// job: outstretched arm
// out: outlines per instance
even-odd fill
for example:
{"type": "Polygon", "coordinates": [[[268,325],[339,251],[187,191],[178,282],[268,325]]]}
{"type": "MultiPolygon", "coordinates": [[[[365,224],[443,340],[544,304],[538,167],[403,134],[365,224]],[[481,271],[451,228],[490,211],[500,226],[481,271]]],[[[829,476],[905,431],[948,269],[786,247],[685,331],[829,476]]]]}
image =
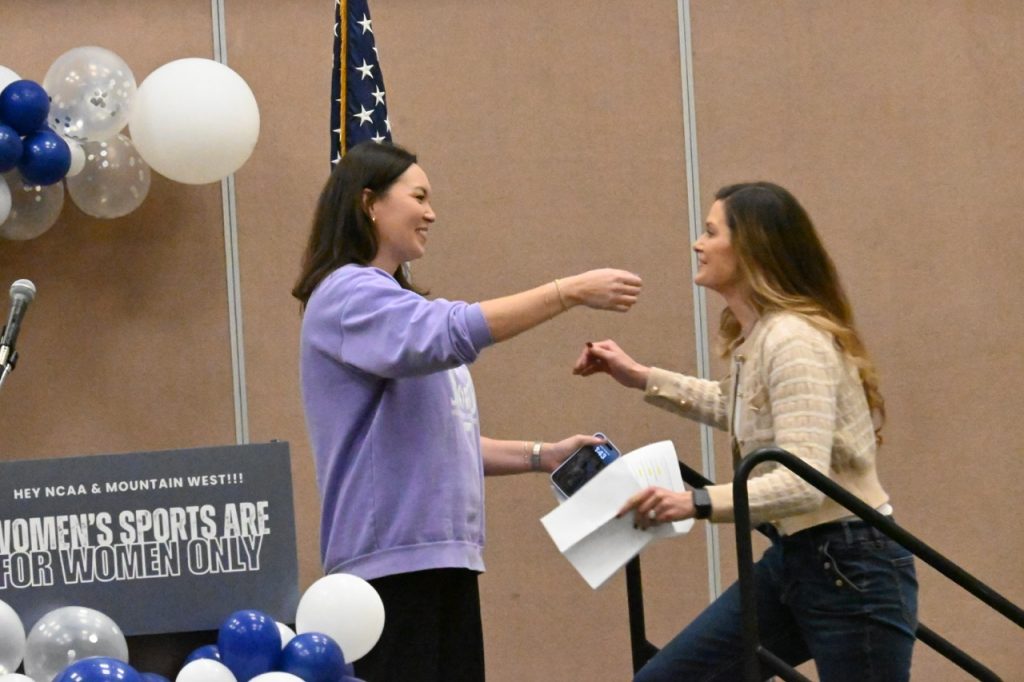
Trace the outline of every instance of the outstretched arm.
{"type": "Polygon", "coordinates": [[[506,340],[532,328],[580,304],[593,309],[626,312],[635,304],[642,287],[642,280],[636,275],[626,271],[608,268],[588,271],[577,275],[556,280],[523,292],[481,302],[480,307],[495,342],[506,340]]]}
{"type": "Polygon", "coordinates": [[[580,434],[552,443],[533,441],[509,440],[498,440],[481,437],[481,447],[485,475],[505,475],[532,472],[531,459],[534,443],[539,443],[540,466],[538,471],[550,473],[574,452],[585,445],[594,445],[604,442],[600,438],[580,434]]]}

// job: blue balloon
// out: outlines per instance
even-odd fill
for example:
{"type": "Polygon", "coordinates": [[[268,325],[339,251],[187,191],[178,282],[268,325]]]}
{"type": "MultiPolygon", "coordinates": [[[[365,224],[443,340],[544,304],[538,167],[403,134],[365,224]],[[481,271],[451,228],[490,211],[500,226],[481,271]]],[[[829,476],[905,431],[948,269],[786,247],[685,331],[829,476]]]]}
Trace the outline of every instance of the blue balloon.
{"type": "Polygon", "coordinates": [[[170,682],[169,679],[159,674],[150,672],[141,673],[141,677],[144,682],[170,682]]]}
{"type": "Polygon", "coordinates": [[[71,152],[66,142],[56,133],[48,128],[28,134],[23,140],[23,152],[18,164],[18,168],[27,185],[50,185],[58,182],[66,176],[71,164],[71,152]]]}
{"type": "Polygon", "coordinates": [[[355,672],[353,663],[349,662],[346,662],[344,670],[344,674],[349,677],[355,677],[355,672]]]}
{"type": "Polygon", "coordinates": [[[20,135],[12,128],[6,125],[0,124],[0,173],[4,173],[14,168],[22,156],[23,146],[20,135]]]}
{"type": "Polygon", "coordinates": [[[246,682],[257,675],[274,670],[282,650],[280,633],[275,620],[265,613],[254,610],[243,610],[231,614],[220,627],[218,638],[218,646],[222,659],[222,663],[228,667],[238,682],[246,682]]]}
{"type": "Polygon", "coordinates": [[[77,661],[69,665],[57,678],[63,682],[142,682],[142,678],[136,670],[125,662],[109,657],[89,657],[77,661]]]}
{"type": "Polygon", "coordinates": [[[346,663],[340,646],[327,634],[308,632],[296,636],[287,643],[281,653],[278,670],[296,675],[306,682],[338,682],[346,675],[346,663]]]}
{"type": "Polygon", "coordinates": [[[0,93],[0,121],[15,129],[20,135],[26,135],[39,129],[44,123],[48,114],[50,105],[49,98],[45,90],[37,82],[22,79],[11,83],[0,93]]]}
{"type": "Polygon", "coordinates": [[[221,662],[221,656],[217,645],[210,645],[205,645],[197,648],[190,653],[185,660],[182,667],[196,660],[203,659],[209,659],[221,662]]]}

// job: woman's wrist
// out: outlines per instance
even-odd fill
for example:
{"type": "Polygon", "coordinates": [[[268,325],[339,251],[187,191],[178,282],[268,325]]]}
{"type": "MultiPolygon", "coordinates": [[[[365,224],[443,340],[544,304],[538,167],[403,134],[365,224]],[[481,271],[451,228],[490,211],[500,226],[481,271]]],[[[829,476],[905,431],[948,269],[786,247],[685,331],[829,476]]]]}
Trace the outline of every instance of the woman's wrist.
{"type": "Polygon", "coordinates": [[[562,311],[567,311],[570,309],[570,305],[568,304],[562,289],[563,285],[558,277],[553,281],[558,301],[561,307],[562,311]]]}
{"type": "Polygon", "coordinates": [[[526,467],[526,471],[533,472],[541,471],[543,469],[542,462],[542,453],[545,444],[540,441],[523,441],[523,453],[524,463],[526,467]]]}
{"type": "Polygon", "coordinates": [[[577,275],[566,277],[561,277],[554,280],[556,287],[556,292],[562,309],[566,311],[580,304],[581,300],[579,294],[577,284],[577,275]]]}
{"type": "Polygon", "coordinates": [[[647,385],[652,367],[641,365],[637,363],[631,372],[634,377],[634,387],[640,390],[646,390],[647,385]]]}

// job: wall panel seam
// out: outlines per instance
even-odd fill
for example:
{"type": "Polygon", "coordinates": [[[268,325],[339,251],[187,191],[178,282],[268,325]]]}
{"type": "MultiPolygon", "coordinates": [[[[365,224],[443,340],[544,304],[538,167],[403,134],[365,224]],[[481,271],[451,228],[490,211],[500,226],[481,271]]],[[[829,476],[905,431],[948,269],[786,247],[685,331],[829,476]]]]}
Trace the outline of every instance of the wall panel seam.
{"type": "MultiPolygon", "coordinates": [[[[690,242],[696,241],[702,230],[703,220],[700,201],[699,158],[697,143],[697,131],[693,82],[692,27],[690,16],[690,0],[677,0],[677,13],[679,40],[684,143],[688,204],[688,221],[690,242]]],[[[704,289],[691,282],[693,299],[696,364],[697,376],[707,379],[710,373],[709,330],[706,297],[704,289]]],[[[707,542],[708,576],[709,597],[712,601],[721,593],[720,544],[718,527],[708,522],[705,526],[707,542]]],[[[715,475],[715,459],[712,427],[700,425],[702,469],[705,477],[713,479],[715,475]]],[[[697,257],[695,252],[690,248],[691,273],[697,270],[697,257]]]]}
{"type": "MultiPolygon", "coordinates": [[[[222,206],[225,249],[227,306],[229,325],[229,340],[232,363],[232,389],[234,408],[236,444],[245,444],[249,442],[248,416],[245,375],[244,342],[238,246],[238,231],[234,175],[230,175],[221,181],[222,195],[222,206]]],[[[225,12],[225,0],[211,0],[211,6],[214,59],[227,66],[227,42],[225,12]]]]}

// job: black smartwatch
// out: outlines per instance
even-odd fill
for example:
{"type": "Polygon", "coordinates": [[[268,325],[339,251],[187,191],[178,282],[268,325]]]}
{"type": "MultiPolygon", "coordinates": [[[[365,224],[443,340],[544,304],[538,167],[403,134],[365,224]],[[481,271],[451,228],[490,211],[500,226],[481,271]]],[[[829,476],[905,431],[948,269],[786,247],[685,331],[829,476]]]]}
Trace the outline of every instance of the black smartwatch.
{"type": "Polygon", "coordinates": [[[696,488],[691,491],[693,504],[695,509],[695,519],[706,519],[710,517],[712,510],[710,496],[706,489],[700,488],[696,488]]]}

